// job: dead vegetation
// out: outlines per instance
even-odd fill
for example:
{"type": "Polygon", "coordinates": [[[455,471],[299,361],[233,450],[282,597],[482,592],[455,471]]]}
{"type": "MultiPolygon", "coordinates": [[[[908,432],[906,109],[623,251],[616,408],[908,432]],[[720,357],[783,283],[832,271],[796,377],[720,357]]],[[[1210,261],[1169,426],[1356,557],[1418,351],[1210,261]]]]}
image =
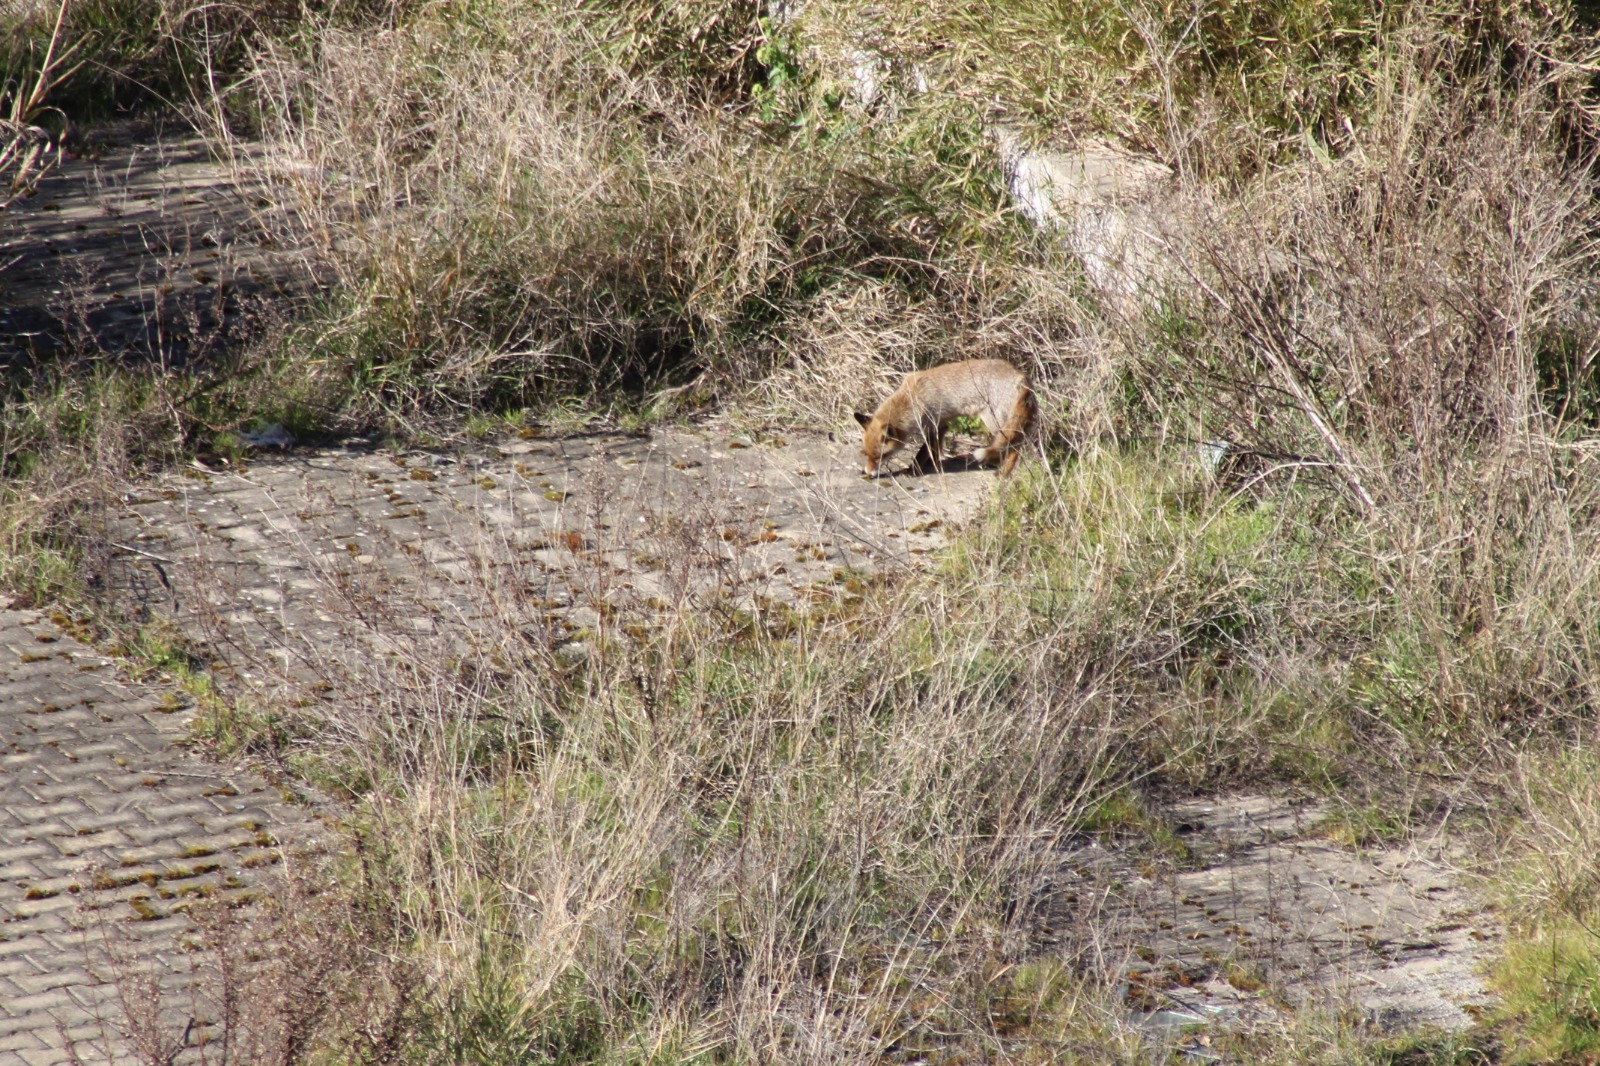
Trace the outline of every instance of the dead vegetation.
{"type": "MultiPolygon", "coordinates": [[[[1533,4],[1263,5],[836,5],[790,18],[752,4],[517,3],[303,14],[292,32],[261,32],[231,59],[272,178],[295,195],[293,222],[338,278],[337,297],[249,366],[265,382],[315,382],[323,418],[412,427],[450,412],[622,395],[656,418],[720,398],[827,423],[906,368],[955,357],[1006,357],[1032,370],[1065,446],[950,552],[938,579],[877,592],[856,611],[791,635],[682,622],[649,642],[618,642],[579,669],[554,660],[508,617],[468,660],[420,647],[341,704],[304,717],[297,742],[348,788],[373,894],[393,901],[388,927],[425,974],[409,1037],[433,1061],[886,1061],[897,1057],[1132,1060],[1141,1054],[1090,977],[1040,968],[1021,934],[1040,863],[1108,797],[1276,781],[1409,823],[1462,818],[1506,850],[1508,914],[1516,920],[1496,1045],[1506,1060],[1593,1056],[1596,886],[1581,841],[1593,818],[1596,582],[1593,40],[1568,9],[1533,4]],[[999,115],[1034,136],[1109,134],[1174,166],[1181,217],[1136,315],[1100,305],[1080,269],[1009,209],[991,132],[999,115]],[[1245,477],[1205,482],[1189,457],[1210,440],[1265,459],[1245,477]],[[857,52],[879,76],[868,99],[857,52]]],[[[70,420],[88,377],[30,386],[7,422],[8,468],[65,498],[79,489],[45,450],[62,439],[88,477],[120,465],[119,436],[70,420]]],[[[1425,1061],[1337,1025],[1240,1052],[1260,1061],[1425,1061]]],[[[237,388],[232,416],[267,393],[237,388]]]]}

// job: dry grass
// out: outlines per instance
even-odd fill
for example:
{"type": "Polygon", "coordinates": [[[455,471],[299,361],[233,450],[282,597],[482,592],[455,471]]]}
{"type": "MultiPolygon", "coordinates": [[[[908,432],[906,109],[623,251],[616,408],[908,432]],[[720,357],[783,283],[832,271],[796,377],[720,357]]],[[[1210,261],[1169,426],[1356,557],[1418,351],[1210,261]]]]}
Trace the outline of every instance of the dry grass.
{"type": "MultiPolygon", "coordinates": [[[[311,673],[332,679],[334,696],[275,706],[269,731],[223,716],[214,726],[237,743],[274,745],[284,762],[346,794],[360,841],[360,893],[391,904],[389,928],[426,974],[405,1038],[427,1059],[451,1061],[584,1061],[620,1057],[838,1062],[1008,1053],[1029,1062],[1070,1049],[1083,1061],[1122,1062],[1152,1053],[1125,1023],[1089,927],[1041,959],[1032,936],[1063,848],[1132,797],[1274,783],[1323,790],[1396,823],[1479,810],[1510,759],[1490,722],[1429,703],[1428,648],[1380,581],[1394,553],[1345,512],[1336,490],[1264,488],[1232,500],[1186,462],[1100,453],[1051,476],[1036,464],[1013,487],[1008,506],[962,538],[938,572],[802,620],[774,615],[773,629],[691,590],[719,583],[686,578],[661,616],[603,619],[583,658],[550,647],[544,604],[504,580],[513,559],[486,545],[460,594],[471,597],[469,642],[406,635],[355,602],[345,622],[390,651],[380,672],[362,639],[324,648],[311,673]]],[[[1380,1060],[1384,1044],[1310,1016],[1269,1045],[1246,1045],[1243,1061],[1318,1061],[1334,1047],[1355,1061],[1380,1060]]],[[[686,548],[676,567],[714,566],[686,548]]]]}
{"type": "MultiPolygon", "coordinates": [[[[646,638],[605,638],[576,666],[523,634],[538,620],[488,582],[476,648],[406,644],[397,663],[329,662],[349,698],[297,723],[297,756],[350,794],[370,893],[425,976],[408,1038],[433,1061],[879,1061],[895,1057],[1127,1060],[1144,1053],[1119,1027],[1112,991],[1029,959],[1030,897],[1053,853],[1106,795],[1276,782],[1329,791],[1405,821],[1469,810],[1547,843],[1516,895],[1531,944],[1554,922],[1580,992],[1593,954],[1592,771],[1584,766],[1508,806],[1507,776],[1593,731],[1600,596],[1594,466],[1593,182],[1587,39],[1531,7],[1254,5],[1199,13],[1152,5],[874,5],[875,18],[838,6],[762,29],[750,7],[522,3],[397,9],[379,23],[264,41],[248,81],[304,230],[341,282],[297,365],[340,382],[346,417],[505,407],[587,391],[737,396],[802,420],[837,424],[915,364],[996,355],[1029,367],[1079,453],[1033,471],[930,577],[780,633],[690,605],[646,638]],[[1135,322],[1099,305],[1065,254],[1025,231],[1008,208],[990,134],[995,98],[1033,132],[1075,124],[1151,149],[1178,169],[1189,228],[1173,227],[1164,281],[1135,322]],[[877,103],[840,99],[851,47],[877,48],[889,78],[877,103]],[[1224,438],[1239,458],[1208,483],[1190,460],[1193,442],[1224,438]],[[1030,1004],[1001,1034],[998,1001],[1030,1004]]],[[[1579,1060],[1590,1044],[1537,1041],[1588,1024],[1585,997],[1510,996],[1535,1045],[1579,1060]]],[[[1359,1035],[1305,1032],[1246,1055],[1266,1062],[1385,1056],[1359,1035]]],[[[121,436],[56,433],[42,413],[28,442],[70,439],[82,470],[122,469],[121,436]]],[[[69,499],[77,485],[66,465],[38,485],[69,499]]]]}
{"type": "Polygon", "coordinates": [[[320,1054],[338,1054],[342,1061],[374,1066],[405,1063],[404,1031],[412,1016],[419,975],[388,937],[390,930],[380,909],[353,907],[346,893],[330,890],[328,871],[317,868],[322,860],[297,855],[269,881],[271,898],[202,902],[185,911],[194,922],[186,936],[184,953],[154,960],[138,937],[100,913],[88,927],[84,947],[87,964],[106,973],[117,994],[116,1002],[97,1007],[93,1035],[62,1033],[70,1063],[135,1063],[139,1066],[170,1066],[177,1060],[206,1066],[297,1066],[320,1054]]]}
{"type": "Polygon", "coordinates": [[[1194,438],[1225,438],[1274,456],[1315,456],[1339,485],[1369,540],[1373,573],[1401,611],[1389,640],[1411,644],[1420,718],[1474,724],[1494,739],[1535,719],[1563,724],[1591,704],[1597,665],[1587,619],[1595,593],[1596,518],[1591,450],[1580,441],[1591,406],[1594,349],[1590,276],[1596,257],[1590,160],[1565,152],[1560,99],[1574,68],[1556,62],[1452,83],[1425,74],[1463,67],[1454,38],[1420,30],[1398,38],[1386,56],[1385,104],[1339,159],[1311,158],[1253,184],[1235,211],[1214,215],[1173,253],[1187,284],[1156,320],[1155,357],[1141,367],[1154,404],[1185,411],[1179,426],[1194,438]]]}
{"type": "MultiPolygon", "coordinates": [[[[1483,76],[1461,87],[1425,77],[1428,71],[1460,65],[1459,43],[1420,30],[1400,37],[1385,51],[1384,91],[1393,96],[1340,157],[1313,156],[1247,186],[1239,200],[1197,221],[1192,237],[1173,248],[1179,314],[1197,314],[1196,346],[1172,348],[1156,374],[1188,396],[1205,389],[1221,400],[1220,421],[1207,429],[1289,448],[1326,449],[1309,424],[1314,417],[1354,447],[1415,452],[1403,475],[1374,474],[1402,493],[1416,487],[1405,474],[1429,473],[1470,448],[1562,432],[1575,412],[1546,405],[1548,387],[1583,390],[1593,352],[1588,320],[1593,262],[1590,161],[1566,151],[1556,99],[1579,61],[1526,71],[1510,87],[1483,76]]],[[[1392,465],[1395,456],[1374,456],[1369,465],[1392,465]]]]}
{"type": "MultiPolygon", "coordinates": [[[[874,107],[916,106],[913,99],[928,93],[966,98],[1025,135],[1058,141],[1104,136],[1156,156],[1192,180],[1235,181],[1319,150],[1338,156],[1352,149],[1361,129],[1391,113],[1382,56],[1391,41],[1419,28],[1456,46],[1452,64],[1424,71],[1427,82],[1444,86],[1455,76],[1560,57],[1545,46],[1569,39],[1576,19],[1565,5],[1456,3],[1402,4],[1265,2],[1246,5],[1190,5],[1169,0],[957,3],[818,4],[804,9],[793,37],[809,68],[833,92],[859,91],[870,71],[874,107]]],[[[1580,101],[1581,88],[1564,102],[1580,101]]]]}
{"type": "Polygon", "coordinates": [[[258,72],[278,148],[298,166],[282,175],[299,193],[295,213],[338,270],[348,297],[328,324],[325,340],[360,387],[402,409],[439,401],[511,405],[574,390],[640,391],[700,382],[703,391],[740,395],[776,366],[807,357],[807,325],[867,299],[918,310],[919,360],[956,344],[980,354],[1007,351],[1024,361],[1064,338],[1076,311],[1008,262],[986,263],[981,248],[1022,239],[1004,212],[993,152],[973,107],[932,101],[916,124],[860,123],[785,95],[776,114],[727,106],[656,63],[615,58],[639,44],[607,19],[531,2],[504,6],[485,19],[417,19],[380,33],[322,33],[312,54],[284,49],[262,59],[258,72]],[[1043,297],[1048,303],[1023,314],[1024,302],[1043,297]]]}
{"type": "MultiPolygon", "coordinates": [[[[386,631],[373,635],[396,652],[381,677],[356,643],[316,664],[341,698],[295,716],[292,759],[350,790],[371,896],[393,902],[396,929],[429,974],[424,1008],[411,1037],[431,1061],[577,1061],[636,1056],[666,1063],[706,1055],[746,1061],[868,1062],[921,1049],[948,1056],[999,1047],[987,1005],[1010,991],[1009,969],[1024,959],[1039,879],[1120,760],[1107,746],[1128,729],[1116,703],[1062,681],[1057,648],[1010,631],[985,583],[926,585],[925,607],[900,614],[875,597],[858,616],[786,625],[784,636],[691,594],[646,630],[590,636],[590,655],[577,663],[527,635],[547,631],[539,601],[518,597],[496,578],[507,560],[482,558],[472,648],[386,631]]],[[[1110,993],[1085,986],[1075,997],[1085,1005],[1110,993]]],[[[1060,977],[1051,996],[1073,999],[1060,977]]]]}
{"type": "Polygon", "coordinates": [[[59,159],[58,146],[52,143],[50,132],[38,124],[52,108],[45,107],[45,100],[58,84],[70,78],[83,64],[73,60],[83,41],[66,42],[62,37],[62,25],[68,8],[64,1],[58,8],[49,33],[44,39],[10,47],[0,57],[0,176],[8,186],[0,196],[0,209],[6,208],[17,196],[28,194],[59,159]]]}

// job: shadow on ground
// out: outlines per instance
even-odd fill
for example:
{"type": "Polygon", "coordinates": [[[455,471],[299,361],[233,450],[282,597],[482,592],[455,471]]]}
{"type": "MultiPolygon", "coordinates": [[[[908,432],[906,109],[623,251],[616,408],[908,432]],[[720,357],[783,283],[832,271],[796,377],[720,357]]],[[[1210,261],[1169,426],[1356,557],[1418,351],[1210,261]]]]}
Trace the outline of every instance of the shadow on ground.
{"type": "Polygon", "coordinates": [[[245,176],[243,167],[214,158],[203,140],[191,132],[165,129],[148,121],[131,121],[98,129],[41,182],[34,195],[15,201],[0,216],[0,366],[27,368],[39,360],[69,355],[100,355],[178,365],[231,343],[254,309],[310,287],[307,266],[266,223],[274,191],[245,176]]]}

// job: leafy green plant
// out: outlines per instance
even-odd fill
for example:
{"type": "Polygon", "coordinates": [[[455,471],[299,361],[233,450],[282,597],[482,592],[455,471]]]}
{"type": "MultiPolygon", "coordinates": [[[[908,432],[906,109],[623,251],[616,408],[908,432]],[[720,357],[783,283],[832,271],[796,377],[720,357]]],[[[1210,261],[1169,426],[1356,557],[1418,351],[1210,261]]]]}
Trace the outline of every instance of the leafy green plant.
{"type": "Polygon", "coordinates": [[[757,61],[766,70],[764,79],[751,87],[751,97],[763,121],[769,123],[776,121],[786,95],[796,87],[801,77],[801,68],[793,40],[779,29],[770,17],[763,17],[760,22],[763,38],[755,53],[757,61]]]}

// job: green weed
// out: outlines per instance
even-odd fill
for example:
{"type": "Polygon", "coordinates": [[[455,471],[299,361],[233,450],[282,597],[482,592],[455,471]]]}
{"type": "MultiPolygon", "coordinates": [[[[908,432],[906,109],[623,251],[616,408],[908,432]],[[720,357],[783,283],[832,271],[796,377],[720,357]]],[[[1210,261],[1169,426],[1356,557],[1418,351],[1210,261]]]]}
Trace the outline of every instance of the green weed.
{"type": "Polygon", "coordinates": [[[1571,921],[1557,922],[1509,944],[1505,957],[1495,969],[1494,981],[1504,1000],[1504,1009],[1513,1038],[1507,1059],[1521,1063],[1580,1063],[1592,1061],[1600,1052],[1600,940],[1590,928],[1571,921]]]}

